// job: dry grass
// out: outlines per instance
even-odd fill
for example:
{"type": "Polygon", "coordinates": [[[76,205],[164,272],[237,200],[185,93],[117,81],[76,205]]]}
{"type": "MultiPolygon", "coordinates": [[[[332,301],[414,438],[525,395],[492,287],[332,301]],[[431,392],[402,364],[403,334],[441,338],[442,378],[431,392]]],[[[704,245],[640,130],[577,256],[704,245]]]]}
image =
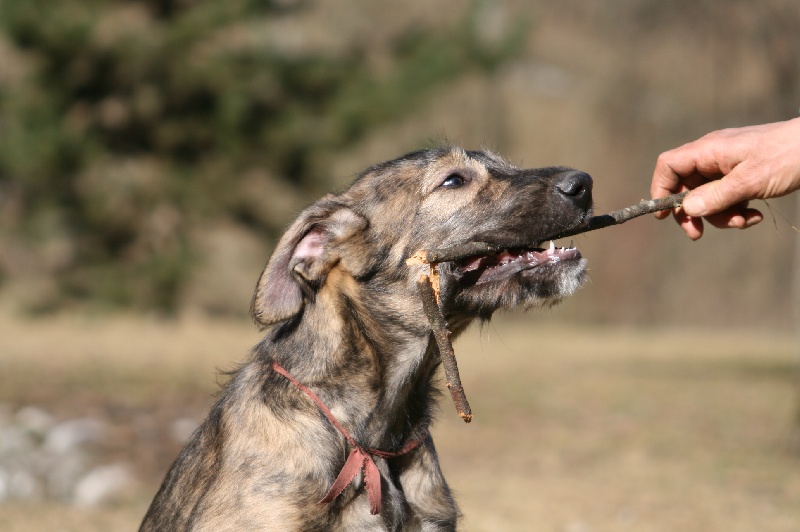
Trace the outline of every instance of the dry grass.
{"type": "MultiPolygon", "coordinates": [[[[635,330],[540,325],[532,315],[474,330],[456,344],[464,384],[476,416],[472,424],[464,425],[445,396],[435,432],[442,464],[464,512],[464,531],[528,530],[585,531],[744,530],[795,531],[800,521],[800,450],[797,446],[798,367],[794,341],[788,336],[729,331],[635,330]]],[[[229,369],[244,358],[259,336],[248,323],[208,321],[196,318],[170,323],[131,318],[54,320],[29,322],[0,317],[0,369],[3,375],[0,403],[43,405],[64,418],[94,412],[111,419],[119,441],[100,451],[133,460],[142,482],[133,494],[109,507],[84,511],[51,503],[6,504],[0,507],[0,530],[134,530],[177,447],[163,436],[170,421],[181,416],[201,416],[210,403],[218,369],[229,369]],[[150,423],[149,440],[129,427],[150,423]]]]}

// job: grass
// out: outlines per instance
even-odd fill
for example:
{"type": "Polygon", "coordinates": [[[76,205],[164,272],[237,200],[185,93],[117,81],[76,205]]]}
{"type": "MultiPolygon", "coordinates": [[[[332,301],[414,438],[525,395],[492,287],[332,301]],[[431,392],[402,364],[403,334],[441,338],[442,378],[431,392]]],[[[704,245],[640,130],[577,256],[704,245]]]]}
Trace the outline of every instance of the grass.
{"type": "MultiPolygon", "coordinates": [[[[466,426],[444,395],[434,433],[443,467],[464,515],[461,528],[470,531],[524,530],[587,531],[737,530],[794,531],[800,522],[800,448],[797,442],[800,383],[795,341],[787,335],[741,331],[679,330],[645,330],[541,324],[535,316],[507,318],[470,332],[455,344],[463,381],[476,418],[466,426]]],[[[26,322],[0,315],[0,368],[3,378],[0,400],[12,407],[36,403],[65,418],[93,412],[109,419],[118,438],[100,452],[133,461],[141,482],[133,492],[109,506],[85,511],[53,503],[10,503],[0,506],[0,530],[134,530],[178,446],[166,436],[170,422],[183,416],[199,419],[210,405],[220,369],[229,369],[244,358],[259,336],[250,323],[211,321],[195,317],[171,322],[122,317],[102,319],[70,318],[26,322]],[[150,430],[132,430],[145,424],[150,430]]]]}

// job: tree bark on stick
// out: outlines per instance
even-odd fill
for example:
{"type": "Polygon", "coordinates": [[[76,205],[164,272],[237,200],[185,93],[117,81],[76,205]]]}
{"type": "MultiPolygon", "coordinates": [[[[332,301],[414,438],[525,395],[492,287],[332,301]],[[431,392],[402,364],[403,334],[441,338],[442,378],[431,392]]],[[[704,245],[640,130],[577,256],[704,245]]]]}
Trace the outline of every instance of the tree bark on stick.
{"type": "Polygon", "coordinates": [[[418,282],[418,286],[425,313],[431,325],[433,334],[439,351],[445,374],[446,385],[450,392],[455,406],[460,417],[468,424],[472,419],[472,413],[461,382],[454,351],[450,338],[450,332],[438,306],[434,288],[428,275],[422,275],[418,282]]]}
{"type": "Polygon", "coordinates": [[[644,200],[635,205],[614,211],[610,213],[589,218],[585,223],[559,234],[555,235],[552,239],[575,235],[594,230],[621,224],[631,219],[647,214],[679,207],[688,191],[658,199],[644,200]]]}

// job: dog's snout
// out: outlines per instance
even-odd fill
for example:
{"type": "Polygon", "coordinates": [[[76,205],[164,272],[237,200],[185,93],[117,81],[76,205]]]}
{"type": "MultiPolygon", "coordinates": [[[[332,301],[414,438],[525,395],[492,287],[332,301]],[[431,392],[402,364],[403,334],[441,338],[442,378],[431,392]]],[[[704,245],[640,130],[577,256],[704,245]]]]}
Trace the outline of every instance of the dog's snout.
{"type": "Polygon", "coordinates": [[[571,171],[564,174],[555,185],[558,192],[578,207],[585,208],[591,204],[592,198],[592,179],[590,175],[584,172],[578,171],[571,171]]]}

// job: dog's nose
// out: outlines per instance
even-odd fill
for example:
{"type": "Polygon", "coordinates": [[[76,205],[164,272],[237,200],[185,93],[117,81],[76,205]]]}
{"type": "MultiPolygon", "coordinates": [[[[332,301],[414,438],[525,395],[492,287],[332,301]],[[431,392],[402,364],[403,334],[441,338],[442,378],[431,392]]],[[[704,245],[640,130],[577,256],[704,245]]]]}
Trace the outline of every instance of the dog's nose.
{"type": "Polygon", "coordinates": [[[592,198],[591,194],[593,181],[590,175],[584,172],[574,170],[565,173],[555,185],[556,189],[567,199],[580,208],[586,208],[591,204],[592,198]]]}

